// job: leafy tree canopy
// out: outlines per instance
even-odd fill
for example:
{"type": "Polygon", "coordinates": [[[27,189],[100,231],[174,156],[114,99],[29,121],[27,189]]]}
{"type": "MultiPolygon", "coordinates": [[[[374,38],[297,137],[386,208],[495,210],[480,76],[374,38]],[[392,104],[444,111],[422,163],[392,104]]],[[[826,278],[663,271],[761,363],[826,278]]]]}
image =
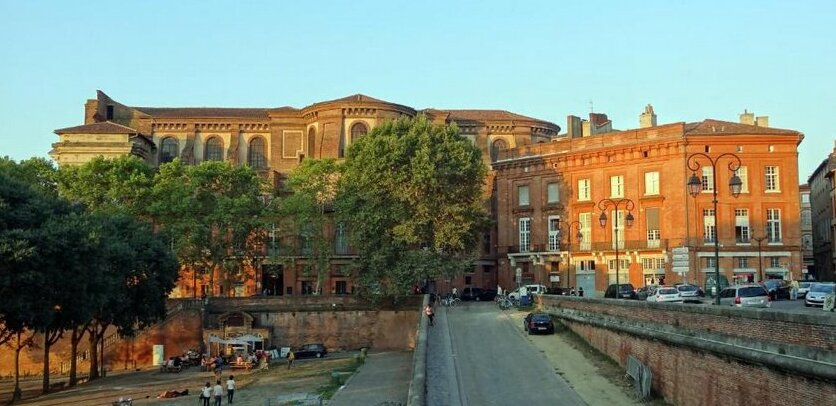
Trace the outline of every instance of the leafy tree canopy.
{"type": "Polygon", "coordinates": [[[96,211],[125,212],[136,215],[140,215],[146,212],[152,188],[154,172],[145,162],[134,156],[129,155],[113,159],[97,157],[81,166],[66,166],[61,168],[58,177],[58,189],[62,196],[71,200],[80,202],[90,209],[96,211]]]}

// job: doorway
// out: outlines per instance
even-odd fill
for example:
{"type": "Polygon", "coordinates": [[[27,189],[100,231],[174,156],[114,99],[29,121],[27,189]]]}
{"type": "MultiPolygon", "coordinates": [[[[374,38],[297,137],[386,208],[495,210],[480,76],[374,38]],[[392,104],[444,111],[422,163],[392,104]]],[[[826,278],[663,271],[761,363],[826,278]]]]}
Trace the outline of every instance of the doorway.
{"type": "Polygon", "coordinates": [[[283,265],[262,265],[262,290],[261,295],[266,296],[281,296],[284,290],[283,279],[283,265]]]}

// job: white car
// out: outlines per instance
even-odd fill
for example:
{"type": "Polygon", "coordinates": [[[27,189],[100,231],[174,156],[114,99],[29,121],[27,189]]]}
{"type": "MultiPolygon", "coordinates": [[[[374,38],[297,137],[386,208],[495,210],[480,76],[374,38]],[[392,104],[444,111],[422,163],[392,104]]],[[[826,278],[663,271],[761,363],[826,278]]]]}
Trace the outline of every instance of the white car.
{"type": "Polygon", "coordinates": [[[531,285],[524,285],[523,287],[515,289],[515,290],[507,294],[508,299],[515,301],[520,299],[520,289],[524,290],[525,294],[531,296],[546,293],[546,287],[543,285],[539,285],[533,284],[531,285]]]}
{"type": "Polygon", "coordinates": [[[811,286],[805,298],[805,306],[809,307],[812,306],[823,306],[826,296],[832,295],[836,294],[836,284],[832,283],[816,283],[811,286]]]}
{"type": "Polygon", "coordinates": [[[683,301],[682,297],[679,291],[676,287],[668,286],[661,286],[656,289],[653,294],[649,295],[646,300],[649,302],[669,302],[682,303],[683,301]]]}
{"type": "Polygon", "coordinates": [[[799,298],[803,299],[809,291],[810,287],[816,282],[801,282],[799,283],[798,294],[798,298],[799,298]]]}

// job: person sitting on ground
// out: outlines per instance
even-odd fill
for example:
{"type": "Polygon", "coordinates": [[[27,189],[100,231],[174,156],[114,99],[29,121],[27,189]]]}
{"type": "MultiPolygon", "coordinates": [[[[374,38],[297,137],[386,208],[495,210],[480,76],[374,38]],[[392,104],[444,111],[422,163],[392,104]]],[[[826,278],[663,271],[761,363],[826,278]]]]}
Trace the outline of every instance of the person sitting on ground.
{"type": "Polygon", "coordinates": [[[182,390],[184,391],[170,390],[164,391],[157,396],[157,398],[172,398],[181,396],[185,396],[189,395],[189,389],[182,390]]]}

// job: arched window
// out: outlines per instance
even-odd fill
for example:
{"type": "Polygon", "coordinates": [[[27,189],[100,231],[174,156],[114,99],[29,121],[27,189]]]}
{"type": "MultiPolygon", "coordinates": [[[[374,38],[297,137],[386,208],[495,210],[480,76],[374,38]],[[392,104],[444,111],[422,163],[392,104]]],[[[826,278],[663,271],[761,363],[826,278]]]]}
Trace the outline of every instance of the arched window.
{"type": "Polygon", "coordinates": [[[222,141],[217,137],[212,137],[206,142],[205,157],[205,161],[221,161],[223,158],[222,141]]]}
{"type": "Polygon", "coordinates": [[[249,145],[248,152],[248,163],[251,168],[256,169],[261,169],[266,168],[265,145],[264,141],[261,137],[257,137],[252,140],[249,145]]]}
{"type": "Polygon", "coordinates": [[[507,148],[507,143],[501,139],[496,139],[492,144],[490,152],[491,158],[492,163],[497,160],[499,155],[499,151],[506,150],[507,148]]]}
{"type": "Polygon", "coordinates": [[[165,163],[173,161],[174,159],[178,157],[179,148],[178,141],[173,137],[168,137],[163,139],[161,143],[160,154],[160,163],[165,163]]]}
{"type": "Polygon", "coordinates": [[[355,122],[351,127],[351,139],[352,143],[362,136],[368,134],[368,127],[364,123],[360,122],[355,122]]]}
{"type": "Polygon", "coordinates": [[[314,127],[310,127],[308,131],[308,137],[307,144],[308,148],[307,156],[310,158],[315,158],[315,148],[316,130],[314,127]]]}

